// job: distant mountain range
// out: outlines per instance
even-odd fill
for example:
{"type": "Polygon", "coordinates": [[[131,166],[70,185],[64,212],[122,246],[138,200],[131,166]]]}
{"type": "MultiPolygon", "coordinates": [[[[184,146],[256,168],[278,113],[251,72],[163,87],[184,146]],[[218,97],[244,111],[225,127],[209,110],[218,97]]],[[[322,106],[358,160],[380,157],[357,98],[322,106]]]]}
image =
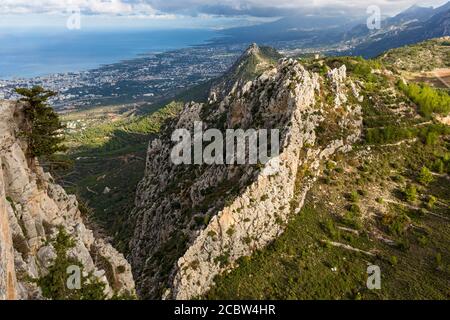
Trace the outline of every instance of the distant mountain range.
{"type": "Polygon", "coordinates": [[[440,7],[434,9],[425,7],[414,6],[395,16],[384,21],[380,30],[371,31],[364,25],[357,26],[348,32],[345,36],[345,42],[348,44],[354,44],[352,49],[344,52],[345,54],[354,55],[360,55],[368,58],[377,56],[383,52],[390,49],[423,41],[428,39],[450,35],[450,1],[448,3],[440,7]]]}
{"type": "Polygon", "coordinates": [[[265,44],[271,44],[282,41],[289,41],[313,39],[319,43],[323,43],[332,42],[336,39],[341,39],[345,31],[362,23],[362,19],[358,17],[354,17],[350,18],[342,14],[334,15],[304,14],[299,13],[278,20],[273,22],[257,25],[227,29],[222,31],[223,37],[216,40],[216,43],[249,43],[253,42],[265,44]]]}
{"type": "Polygon", "coordinates": [[[366,17],[347,16],[342,13],[330,15],[298,14],[283,18],[274,22],[253,26],[228,29],[223,31],[224,37],[216,40],[217,43],[232,43],[255,42],[273,45],[279,47],[290,41],[301,41],[301,45],[305,48],[318,48],[322,51],[329,47],[333,46],[334,54],[359,55],[369,58],[374,57],[387,50],[437,37],[450,35],[450,1],[444,5],[436,8],[415,5],[393,17],[383,19],[380,30],[369,30],[366,24],[366,17]],[[341,48],[340,52],[336,52],[335,47],[341,48]]]}

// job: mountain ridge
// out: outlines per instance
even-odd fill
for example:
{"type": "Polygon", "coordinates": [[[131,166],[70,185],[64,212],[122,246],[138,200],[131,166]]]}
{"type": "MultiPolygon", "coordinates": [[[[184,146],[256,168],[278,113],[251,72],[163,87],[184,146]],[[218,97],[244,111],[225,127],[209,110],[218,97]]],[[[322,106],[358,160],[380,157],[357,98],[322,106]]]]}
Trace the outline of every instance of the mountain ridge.
{"type": "Polygon", "coordinates": [[[387,24],[383,26],[381,30],[377,30],[373,32],[367,29],[363,36],[360,42],[351,49],[341,54],[346,55],[361,55],[367,58],[372,58],[377,56],[390,49],[420,42],[428,39],[446,36],[450,36],[450,1],[444,5],[430,11],[419,19],[413,14],[405,14],[408,23],[397,18],[399,15],[391,19],[387,19],[387,24]]]}
{"type": "Polygon", "coordinates": [[[193,298],[205,292],[209,287],[214,276],[222,272],[238,258],[264,246],[278,235],[291,214],[289,201],[295,198],[301,208],[303,197],[311,180],[315,180],[315,175],[297,177],[305,190],[293,191],[300,162],[315,169],[321,159],[325,159],[338,150],[348,150],[350,143],[358,139],[361,132],[360,110],[356,104],[348,102],[346,92],[358,96],[356,86],[352,89],[344,83],[346,76],[345,66],[329,72],[330,88],[319,90],[328,90],[332,104],[323,103],[316,95],[323,82],[317,74],[311,74],[296,61],[285,59],[248,84],[231,93],[221,101],[204,104],[191,103],[186,105],[178,118],[164,130],[165,134],[150,142],[145,177],[139,184],[136,200],[136,208],[132,214],[136,227],[131,245],[132,251],[130,256],[136,278],[141,280],[138,289],[142,297],[153,298],[161,297],[181,299],[193,298]],[[223,131],[229,128],[281,128],[282,150],[279,158],[281,165],[279,174],[263,174],[271,166],[270,162],[260,168],[251,165],[235,166],[179,166],[171,164],[169,157],[171,145],[168,134],[176,128],[192,128],[193,123],[200,120],[223,131]],[[299,152],[304,145],[315,145],[318,125],[334,117],[339,118],[340,127],[335,129],[343,137],[329,140],[304,153],[299,152]],[[219,198],[213,198],[226,190],[230,196],[219,198]],[[317,114],[316,106],[324,111],[317,114]],[[280,211],[271,211],[278,206],[280,211]],[[200,248],[211,248],[206,251],[200,248]]]}

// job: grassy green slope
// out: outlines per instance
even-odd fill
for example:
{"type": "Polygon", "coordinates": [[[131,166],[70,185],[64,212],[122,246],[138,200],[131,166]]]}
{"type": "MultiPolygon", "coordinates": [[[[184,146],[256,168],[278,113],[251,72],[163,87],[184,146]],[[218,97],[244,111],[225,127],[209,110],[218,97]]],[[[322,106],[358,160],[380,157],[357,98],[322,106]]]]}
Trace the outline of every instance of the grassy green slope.
{"type": "MultiPolygon", "coordinates": [[[[419,116],[413,102],[396,87],[397,78],[371,72],[371,67],[380,67],[377,62],[351,58],[325,59],[323,65],[335,66],[345,62],[352,78],[365,82],[364,94],[366,98],[363,104],[365,134],[364,141],[349,154],[337,156],[324,167],[320,182],[308,194],[305,207],[290,222],[285,233],[271,245],[251,256],[240,259],[237,269],[216,278],[216,284],[203,298],[216,299],[450,299],[448,287],[450,278],[450,127],[431,122],[427,118],[419,116]],[[367,275],[367,265],[377,264],[381,269],[381,290],[369,290],[366,285],[367,275]],[[425,184],[427,173],[422,167],[431,168],[432,181],[425,184]],[[348,246],[347,248],[337,247],[337,243],[348,246]],[[352,251],[349,247],[364,251],[360,252],[352,251]]],[[[323,136],[333,134],[324,129],[323,136]]],[[[308,67],[317,68],[316,61],[308,67]]]]}
{"type": "Polygon", "coordinates": [[[430,71],[436,68],[446,68],[450,67],[450,38],[445,38],[433,39],[416,44],[390,50],[378,58],[386,65],[401,71],[417,72],[424,71],[430,71]]]}

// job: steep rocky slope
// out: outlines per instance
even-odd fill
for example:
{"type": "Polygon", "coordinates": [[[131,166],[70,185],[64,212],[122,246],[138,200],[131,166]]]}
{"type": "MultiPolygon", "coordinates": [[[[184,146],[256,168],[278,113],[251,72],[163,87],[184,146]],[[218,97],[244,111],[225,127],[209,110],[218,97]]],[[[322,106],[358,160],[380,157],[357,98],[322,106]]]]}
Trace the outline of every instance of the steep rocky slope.
{"type": "Polygon", "coordinates": [[[139,185],[136,200],[136,207],[132,214],[136,227],[131,244],[131,261],[138,286],[138,291],[143,298],[167,298],[184,299],[193,298],[206,292],[214,282],[214,277],[233,267],[236,260],[266,246],[283,232],[290,217],[301,209],[306,193],[316,179],[319,165],[335,153],[349,151],[360,136],[362,127],[361,102],[358,85],[347,79],[345,66],[333,70],[324,76],[309,72],[296,60],[280,60],[277,66],[265,72],[255,80],[234,87],[222,101],[211,100],[208,104],[187,103],[179,117],[165,127],[161,136],[150,142],[145,176],[139,185]],[[280,154],[265,164],[249,165],[176,165],[171,162],[170,155],[174,143],[170,139],[173,129],[184,128],[192,132],[194,121],[202,121],[205,127],[218,129],[223,132],[227,129],[280,129],[280,154]]]}
{"type": "MultiPolygon", "coordinates": [[[[337,67],[346,64],[347,75],[362,87],[363,136],[350,152],[336,154],[320,168],[320,177],[305,197],[305,204],[299,214],[293,215],[284,233],[267,247],[237,261],[237,267],[214,279],[214,286],[201,298],[212,299],[440,299],[449,299],[450,263],[450,154],[450,126],[440,123],[439,117],[422,113],[427,101],[424,96],[445,97],[446,93],[436,88],[428,88],[426,92],[413,95],[402,90],[401,76],[386,70],[380,62],[348,57],[331,57],[318,61],[303,61],[306,67],[315,70],[319,64],[337,67]],[[382,275],[379,289],[370,288],[367,284],[369,273],[368,266],[378,266],[382,275]]],[[[419,62],[421,50],[414,56],[409,48],[404,49],[412,54],[407,58],[419,62]]],[[[406,57],[397,52],[396,56],[404,61],[406,57]]],[[[443,97],[436,105],[445,105],[443,97]]]]}
{"type": "MultiPolygon", "coordinates": [[[[53,298],[58,286],[64,291],[65,282],[55,283],[53,276],[63,264],[54,263],[63,261],[70,265],[80,266],[82,271],[82,287],[79,295],[68,295],[86,298],[93,298],[84,289],[84,285],[88,285],[92,289],[96,283],[106,297],[117,295],[134,295],[134,283],[129,263],[113,247],[93,234],[84,224],[75,196],[67,195],[63,188],[53,182],[52,177],[43,171],[35,159],[27,159],[25,155],[26,145],[21,139],[20,133],[23,122],[22,106],[17,103],[0,101],[0,278],[0,299],[32,299],[53,298]]],[[[63,275],[71,275],[62,270],[63,275]]]]}

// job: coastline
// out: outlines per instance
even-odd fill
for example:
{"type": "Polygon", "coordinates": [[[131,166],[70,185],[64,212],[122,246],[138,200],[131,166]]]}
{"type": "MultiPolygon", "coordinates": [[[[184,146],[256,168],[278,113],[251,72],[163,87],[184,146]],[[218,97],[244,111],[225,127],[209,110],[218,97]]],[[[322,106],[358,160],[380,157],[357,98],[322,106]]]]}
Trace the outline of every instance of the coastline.
{"type": "Polygon", "coordinates": [[[121,33],[121,38],[116,38],[117,32],[89,32],[73,34],[68,38],[63,39],[63,33],[39,40],[35,34],[25,35],[16,40],[14,35],[10,35],[10,39],[3,39],[5,44],[4,49],[0,49],[0,81],[29,80],[73,73],[80,73],[99,69],[106,66],[191,47],[209,45],[218,35],[217,31],[208,29],[175,29],[173,30],[131,30],[125,34],[121,33]]]}

